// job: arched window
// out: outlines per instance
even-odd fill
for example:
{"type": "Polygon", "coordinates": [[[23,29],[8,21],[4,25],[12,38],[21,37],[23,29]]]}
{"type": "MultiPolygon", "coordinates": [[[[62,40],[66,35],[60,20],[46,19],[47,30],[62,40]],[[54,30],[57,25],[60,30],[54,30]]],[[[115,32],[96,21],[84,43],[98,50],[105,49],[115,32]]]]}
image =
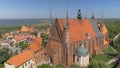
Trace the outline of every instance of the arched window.
{"type": "Polygon", "coordinates": [[[79,62],[79,58],[77,58],[77,62],[79,62]]]}

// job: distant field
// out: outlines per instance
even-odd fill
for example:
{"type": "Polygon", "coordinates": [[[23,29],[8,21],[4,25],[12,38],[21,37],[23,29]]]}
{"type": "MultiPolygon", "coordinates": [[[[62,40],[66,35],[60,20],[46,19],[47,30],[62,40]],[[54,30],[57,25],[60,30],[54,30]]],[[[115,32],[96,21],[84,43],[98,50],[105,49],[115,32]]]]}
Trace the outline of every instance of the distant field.
{"type": "Polygon", "coordinates": [[[42,20],[49,20],[47,19],[0,19],[0,26],[14,26],[18,25],[16,26],[24,25],[33,24],[37,24],[41,23],[42,20]]]}
{"type": "MultiPolygon", "coordinates": [[[[120,33],[120,19],[118,18],[112,18],[114,19],[110,18],[107,18],[103,20],[103,24],[104,22],[108,30],[109,39],[110,38],[112,38],[119,33],[120,33]]],[[[101,19],[98,19],[98,22],[101,23],[101,19]]]]}
{"type": "Polygon", "coordinates": [[[120,19],[105,19],[104,23],[106,24],[108,31],[110,39],[111,38],[112,38],[119,33],[120,33],[120,19]]]}
{"type": "MultiPolygon", "coordinates": [[[[117,34],[120,33],[120,19],[104,19],[104,21],[103,22],[105,23],[108,29],[109,35],[110,38],[113,38],[117,34]]],[[[27,23],[27,24],[25,23],[24,24],[28,25],[28,26],[31,26],[31,25],[36,28],[35,29],[39,30],[39,31],[45,31],[48,28],[49,20],[48,19],[44,19],[43,20],[41,19],[41,20],[39,20],[37,19],[36,21],[40,23],[33,23],[31,24],[31,23],[27,23]]],[[[14,25],[14,26],[12,26],[10,25],[10,26],[2,26],[0,25],[0,35],[1,33],[5,33],[5,32],[11,32],[11,31],[20,30],[20,27],[21,25],[18,25],[16,26],[14,25]]],[[[97,19],[99,23],[101,22],[101,19],[97,19]]],[[[35,22],[35,20],[32,21],[32,20],[30,20],[32,23],[33,21],[35,22]]],[[[24,23],[21,20],[20,22],[24,23]]],[[[17,20],[18,22],[19,20],[17,20]]],[[[1,24],[1,22],[0,23],[1,24]]],[[[0,20],[1,21],[1,20],[0,20]]],[[[15,22],[15,21],[14,21],[15,22]]],[[[54,21],[53,21],[54,22],[54,21]]],[[[10,23],[9,24],[10,24],[10,23]]]]}
{"type": "MultiPolygon", "coordinates": [[[[106,18],[102,20],[104,21],[102,22],[107,23],[120,23],[120,19],[118,18],[119,19],[115,18],[111,19],[113,18],[106,18]]],[[[100,21],[101,23],[101,19],[97,19],[99,23],[100,21]]]]}
{"type": "MultiPolygon", "coordinates": [[[[15,26],[0,26],[0,39],[2,35],[2,34],[6,33],[10,33],[12,31],[19,31],[21,29],[21,25],[15,25],[17,26],[13,25],[15,26]]],[[[48,22],[50,21],[46,20],[41,20],[40,22],[42,23],[34,24],[29,24],[26,26],[32,26],[36,29],[40,31],[45,31],[48,27],[48,22]]]]}

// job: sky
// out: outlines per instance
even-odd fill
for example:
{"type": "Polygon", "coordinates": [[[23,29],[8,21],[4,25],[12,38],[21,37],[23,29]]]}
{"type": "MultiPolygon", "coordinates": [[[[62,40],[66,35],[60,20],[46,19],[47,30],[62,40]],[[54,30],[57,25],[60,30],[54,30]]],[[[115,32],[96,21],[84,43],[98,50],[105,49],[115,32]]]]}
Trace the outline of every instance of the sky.
{"type": "MultiPolygon", "coordinates": [[[[0,0],[0,19],[16,19],[33,18],[49,18],[50,16],[50,8],[51,6],[52,14],[53,18],[65,18],[66,16],[67,3],[66,3],[67,1],[65,0],[0,0]]],[[[81,9],[82,16],[84,19],[86,13],[89,18],[90,18],[93,12],[94,12],[95,17],[97,18],[101,18],[102,13],[103,11],[104,18],[120,18],[120,0],[68,0],[68,12],[70,18],[76,18],[77,14],[77,10],[80,9],[81,9]]]]}

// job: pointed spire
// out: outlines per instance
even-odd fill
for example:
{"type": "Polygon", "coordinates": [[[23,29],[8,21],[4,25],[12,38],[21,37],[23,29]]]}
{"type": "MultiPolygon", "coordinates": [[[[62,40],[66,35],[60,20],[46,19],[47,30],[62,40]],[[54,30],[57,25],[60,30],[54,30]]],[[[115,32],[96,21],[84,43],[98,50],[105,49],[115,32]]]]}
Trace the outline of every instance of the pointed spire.
{"type": "Polygon", "coordinates": [[[66,19],[66,23],[65,28],[69,28],[69,24],[68,15],[68,0],[67,1],[67,8],[66,19]]]}
{"type": "Polygon", "coordinates": [[[90,18],[94,19],[95,18],[94,15],[94,10],[92,13],[92,17],[90,18]]]}
{"type": "Polygon", "coordinates": [[[68,11],[67,9],[66,19],[66,23],[65,28],[69,28],[69,24],[68,17],[68,11]]]}
{"type": "Polygon", "coordinates": [[[101,19],[101,24],[102,26],[104,22],[103,21],[103,12],[102,10],[101,19]]]}
{"type": "Polygon", "coordinates": [[[102,18],[102,24],[103,22],[103,12],[102,10],[101,20],[102,18]]]}
{"type": "Polygon", "coordinates": [[[52,25],[52,12],[51,7],[52,7],[50,3],[50,16],[49,27],[53,26],[52,25]]]}
{"type": "Polygon", "coordinates": [[[52,12],[50,10],[50,20],[49,25],[51,28],[52,24],[52,12]]]}
{"type": "Polygon", "coordinates": [[[87,11],[85,14],[85,18],[87,18],[87,11]]]}

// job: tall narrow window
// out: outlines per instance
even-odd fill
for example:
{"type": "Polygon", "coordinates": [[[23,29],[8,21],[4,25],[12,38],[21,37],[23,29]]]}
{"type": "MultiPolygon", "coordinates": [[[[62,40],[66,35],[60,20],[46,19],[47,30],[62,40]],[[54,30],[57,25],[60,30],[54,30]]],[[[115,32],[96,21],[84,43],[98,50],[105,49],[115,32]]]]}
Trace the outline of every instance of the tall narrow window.
{"type": "Polygon", "coordinates": [[[77,58],[77,62],[79,62],[79,58],[77,58]]]}

